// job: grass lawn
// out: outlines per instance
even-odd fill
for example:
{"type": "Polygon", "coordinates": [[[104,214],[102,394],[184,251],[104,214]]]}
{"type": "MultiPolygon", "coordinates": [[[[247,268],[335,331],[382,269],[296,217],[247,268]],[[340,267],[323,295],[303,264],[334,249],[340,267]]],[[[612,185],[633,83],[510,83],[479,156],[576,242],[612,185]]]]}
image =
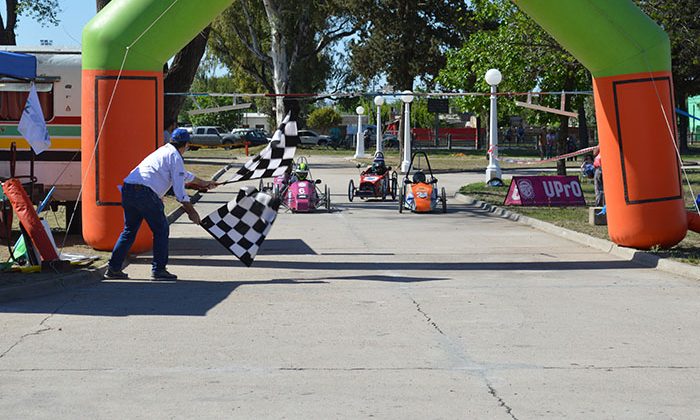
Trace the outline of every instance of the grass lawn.
{"type": "MultiPolygon", "coordinates": [[[[488,187],[483,183],[473,183],[462,187],[459,192],[490,204],[509,209],[519,214],[551,223],[555,225],[603,239],[609,239],[606,226],[596,226],[588,224],[588,207],[533,207],[507,206],[503,204],[509,187],[488,187]]],[[[650,251],[658,255],[698,265],[700,261],[700,234],[689,231],[684,240],[669,250],[654,249],[650,251]]],[[[694,194],[700,193],[700,168],[686,171],[694,194]]],[[[593,180],[583,179],[581,184],[587,203],[594,203],[593,180]]],[[[694,210],[693,197],[687,184],[684,185],[686,206],[689,210],[694,210]]]]}

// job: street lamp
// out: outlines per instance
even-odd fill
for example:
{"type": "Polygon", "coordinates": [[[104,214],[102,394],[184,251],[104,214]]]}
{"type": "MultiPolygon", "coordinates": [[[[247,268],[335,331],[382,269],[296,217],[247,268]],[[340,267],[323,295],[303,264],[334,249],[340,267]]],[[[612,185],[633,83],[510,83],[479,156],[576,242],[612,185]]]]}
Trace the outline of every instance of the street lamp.
{"type": "Polygon", "coordinates": [[[376,96],[374,99],[374,103],[377,107],[376,128],[376,148],[375,155],[379,152],[383,152],[382,136],[381,129],[381,108],[384,102],[383,96],[376,96]]]}
{"type": "Polygon", "coordinates": [[[356,112],[358,116],[357,130],[356,139],[356,152],[353,158],[361,158],[365,157],[364,146],[364,140],[362,134],[362,123],[361,118],[365,111],[365,109],[361,106],[356,107],[356,112]]]}
{"type": "Polygon", "coordinates": [[[485,176],[486,184],[494,179],[501,180],[502,174],[498,161],[498,137],[497,114],[497,95],[496,97],[497,86],[502,80],[502,73],[497,69],[489,69],[485,75],[485,80],[491,87],[490,103],[489,158],[489,163],[486,169],[485,176]]]}
{"type": "Polygon", "coordinates": [[[407,173],[409,169],[411,161],[411,150],[410,107],[410,103],[413,101],[414,97],[410,89],[402,92],[401,100],[405,103],[404,124],[404,153],[403,160],[401,164],[401,170],[403,173],[407,173]]]}

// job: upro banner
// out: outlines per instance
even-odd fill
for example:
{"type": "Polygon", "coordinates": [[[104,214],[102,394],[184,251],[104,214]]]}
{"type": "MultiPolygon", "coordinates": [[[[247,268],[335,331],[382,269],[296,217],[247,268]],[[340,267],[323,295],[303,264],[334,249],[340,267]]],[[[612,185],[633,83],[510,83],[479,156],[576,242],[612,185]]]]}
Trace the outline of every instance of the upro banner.
{"type": "Polygon", "coordinates": [[[586,206],[585,200],[578,177],[574,176],[514,176],[504,203],[504,205],[543,206],[586,206]]]}

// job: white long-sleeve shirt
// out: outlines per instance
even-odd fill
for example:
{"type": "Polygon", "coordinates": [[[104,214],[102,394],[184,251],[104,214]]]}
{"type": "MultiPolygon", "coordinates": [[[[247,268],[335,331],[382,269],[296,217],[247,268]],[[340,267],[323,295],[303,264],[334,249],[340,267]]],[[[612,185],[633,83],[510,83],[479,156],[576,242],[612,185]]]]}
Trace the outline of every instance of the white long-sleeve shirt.
{"type": "Polygon", "coordinates": [[[172,186],[176,199],[180,202],[189,202],[190,200],[185,191],[185,183],[193,181],[196,177],[184,168],[184,162],[180,154],[175,146],[171,144],[165,144],[149,155],[135,168],[134,168],[124,180],[125,183],[143,185],[148,187],[154,191],[161,199],[172,186]]]}

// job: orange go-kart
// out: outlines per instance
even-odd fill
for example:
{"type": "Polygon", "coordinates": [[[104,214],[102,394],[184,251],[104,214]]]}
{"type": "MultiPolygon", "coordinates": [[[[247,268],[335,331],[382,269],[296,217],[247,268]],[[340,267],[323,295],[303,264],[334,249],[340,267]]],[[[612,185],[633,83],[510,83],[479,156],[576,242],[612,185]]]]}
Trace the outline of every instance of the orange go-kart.
{"type": "Polygon", "coordinates": [[[404,179],[403,186],[399,193],[399,212],[402,213],[404,209],[419,213],[426,213],[439,209],[444,213],[447,211],[447,203],[445,188],[438,188],[437,180],[434,176],[426,153],[420,151],[413,153],[410,165],[404,179]],[[417,157],[420,162],[424,157],[427,168],[427,173],[419,166],[413,167],[417,157]],[[412,168],[414,171],[411,178],[409,176],[412,172],[412,168]]]}

